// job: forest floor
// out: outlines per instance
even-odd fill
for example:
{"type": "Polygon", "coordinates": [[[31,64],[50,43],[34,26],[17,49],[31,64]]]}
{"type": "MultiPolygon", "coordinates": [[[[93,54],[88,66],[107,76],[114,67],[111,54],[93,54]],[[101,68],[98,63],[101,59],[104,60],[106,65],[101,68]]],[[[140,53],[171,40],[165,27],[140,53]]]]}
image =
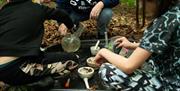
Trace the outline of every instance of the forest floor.
{"type": "MultiPolygon", "coordinates": [[[[130,7],[125,4],[120,4],[122,5],[119,5],[114,8],[113,9],[113,17],[110,24],[109,25],[109,31],[108,33],[110,37],[117,36],[125,36],[125,37],[134,39],[137,43],[140,40],[143,34],[144,28],[140,29],[136,28],[136,11],[135,7],[130,7]]],[[[58,31],[58,25],[56,21],[50,20],[51,21],[47,21],[44,23],[45,29],[45,33],[42,44],[46,46],[57,44],[60,44],[61,42],[62,37],[58,31]]],[[[81,22],[84,24],[86,28],[81,37],[81,39],[91,39],[96,38],[97,34],[96,27],[96,22],[92,20],[88,20],[88,21],[81,22]]],[[[0,82],[0,91],[2,91],[2,89],[1,87],[3,83],[0,82]]]]}
{"type": "MultiPolygon", "coordinates": [[[[110,37],[117,36],[125,36],[125,37],[134,39],[137,43],[138,42],[140,38],[141,38],[143,34],[144,28],[140,29],[136,27],[136,8],[134,7],[129,7],[129,6],[125,4],[121,4],[113,8],[113,17],[109,25],[109,31],[108,33],[110,37]]],[[[46,21],[45,26],[45,34],[44,38],[43,43],[45,46],[56,44],[57,44],[61,43],[61,39],[63,36],[62,37],[58,31],[57,32],[58,28],[58,24],[56,22],[52,21],[46,21]]],[[[82,22],[85,27],[86,27],[84,32],[82,33],[81,38],[82,39],[91,39],[96,38],[97,34],[96,27],[96,21],[92,20],[89,20],[82,22]]]]}

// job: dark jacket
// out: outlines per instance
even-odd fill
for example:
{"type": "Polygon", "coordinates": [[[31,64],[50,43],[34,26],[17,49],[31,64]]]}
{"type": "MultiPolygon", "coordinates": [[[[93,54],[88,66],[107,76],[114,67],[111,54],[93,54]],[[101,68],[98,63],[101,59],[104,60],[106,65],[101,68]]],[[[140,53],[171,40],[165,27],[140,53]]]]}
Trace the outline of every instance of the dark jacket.
{"type": "MultiPolygon", "coordinates": [[[[57,3],[59,8],[62,8],[66,10],[66,11],[70,11],[72,10],[82,15],[85,15],[90,14],[90,13],[92,9],[100,0],[56,0],[57,3]]],[[[104,7],[107,8],[112,8],[119,4],[119,0],[102,0],[103,4],[104,2],[104,7]]]]}
{"type": "Polygon", "coordinates": [[[43,22],[47,19],[53,19],[58,21],[59,22],[63,22],[68,28],[72,28],[73,26],[72,20],[70,18],[66,13],[60,10],[51,9],[47,7],[37,4],[36,4],[29,0],[12,0],[12,2],[4,6],[0,11],[0,56],[17,56],[17,57],[33,55],[38,55],[40,51],[40,47],[41,45],[42,39],[44,32],[43,22]]]}

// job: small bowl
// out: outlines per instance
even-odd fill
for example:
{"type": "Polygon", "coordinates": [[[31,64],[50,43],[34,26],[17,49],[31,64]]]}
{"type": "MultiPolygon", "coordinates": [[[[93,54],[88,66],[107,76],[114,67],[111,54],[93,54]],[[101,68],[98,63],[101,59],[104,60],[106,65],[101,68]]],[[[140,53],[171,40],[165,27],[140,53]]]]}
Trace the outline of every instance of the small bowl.
{"type": "Polygon", "coordinates": [[[91,68],[97,69],[98,67],[94,61],[94,57],[91,57],[86,60],[88,66],[93,67],[91,68]]]}
{"type": "Polygon", "coordinates": [[[92,56],[93,55],[95,55],[99,52],[100,48],[99,45],[96,50],[95,47],[96,46],[91,46],[90,48],[92,56]]]}
{"type": "Polygon", "coordinates": [[[92,77],[94,73],[94,69],[91,67],[82,67],[78,69],[79,76],[84,79],[84,78],[88,78],[88,79],[92,77]]]}

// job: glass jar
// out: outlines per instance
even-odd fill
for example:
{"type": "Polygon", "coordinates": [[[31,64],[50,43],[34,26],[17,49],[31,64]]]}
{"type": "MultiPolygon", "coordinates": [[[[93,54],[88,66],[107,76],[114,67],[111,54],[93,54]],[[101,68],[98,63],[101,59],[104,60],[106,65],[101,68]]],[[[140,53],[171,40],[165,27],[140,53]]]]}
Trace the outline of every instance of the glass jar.
{"type": "Polygon", "coordinates": [[[121,48],[117,48],[118,45],[115,43],[116,39],[123,37],[121,36],[116,36],[111,38],[109,43],[108,44],[108,49],[115,53],[119,54],[119,53],[121,50],[121,48]]]}
{"type": "Polygon", "coordinates": [[[80,37],[77,37],[73,34],[70,34],[66,35],[64,38],[63,36],[62,43],[61,44],[63,49],[65,50],[63,51],[70,52],[75,52],[79,50],[81,43],[80,39],[78,38],[80,37]]]}
{"type": "Polygon", "coordinates": [[[69,34],[63,37],[62,40],[61,44],[64,51],[69,52],[74,52],[78,51],[81,45],[81,41],[80,38],[79,38],[84,30],[84,27],[81,23],[78,27],[77,31],[72,34],[69,34]]]}

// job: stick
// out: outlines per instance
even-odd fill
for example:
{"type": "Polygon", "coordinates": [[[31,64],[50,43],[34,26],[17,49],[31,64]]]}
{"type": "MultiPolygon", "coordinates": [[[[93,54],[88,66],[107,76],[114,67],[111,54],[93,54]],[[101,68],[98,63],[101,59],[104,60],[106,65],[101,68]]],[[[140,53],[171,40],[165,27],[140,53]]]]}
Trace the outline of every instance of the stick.
{"type": "Polygon", "coordinates": [[[106,41],[105,47],[108,47],[108,35],[106,31],[105,34],[105,43],[106,41]]]}
{"type": "Polygon", "coordinates": [[[98,40],[95,46],[95,50],[96,50],[100,42],[100,40],[98,40]]]}

